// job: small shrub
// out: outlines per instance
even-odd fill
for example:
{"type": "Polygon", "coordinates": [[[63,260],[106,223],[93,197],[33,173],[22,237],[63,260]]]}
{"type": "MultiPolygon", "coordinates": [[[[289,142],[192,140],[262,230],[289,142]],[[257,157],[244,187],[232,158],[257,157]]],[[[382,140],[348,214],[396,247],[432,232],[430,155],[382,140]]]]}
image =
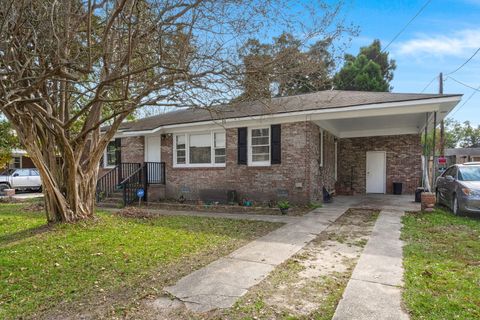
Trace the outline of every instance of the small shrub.
{"type": "Polygon", "coordinates": [[[283,209],[289,209],[290,207],[290,203],[286,200],[282,201],[279,201],[277,204],[278,208],[283,209]]]}

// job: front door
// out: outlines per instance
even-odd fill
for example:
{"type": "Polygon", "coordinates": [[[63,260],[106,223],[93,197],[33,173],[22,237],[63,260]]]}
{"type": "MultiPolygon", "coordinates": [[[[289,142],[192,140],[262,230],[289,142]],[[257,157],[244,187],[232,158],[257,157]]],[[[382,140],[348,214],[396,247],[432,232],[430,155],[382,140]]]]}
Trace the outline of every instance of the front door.
{"type": "Polygon", "coordinates": [[[371,151],[366,153],[366,193],[385,193],[386,183],[386,153],[383,151],[371,151]]]}
{"type": "MultiPolygon", "coordinates": [[[[152,162],[159,163],[161,160],[161,136],[146,136],[145,146],[146,144],[145,153],[145,162],[152,162]]],[[[161,173],[159,169],[158,170],[158,165],[152,165],[148,167],[148,175],[150,181],[159,181],[161,177],[161,173]]]]}
{"type": "Polygon", "coordinates": [[[145,162],[160,162],[161,160],[161,140],[160,136],[147,136],[146,139],[146,147],[145,162]]]}

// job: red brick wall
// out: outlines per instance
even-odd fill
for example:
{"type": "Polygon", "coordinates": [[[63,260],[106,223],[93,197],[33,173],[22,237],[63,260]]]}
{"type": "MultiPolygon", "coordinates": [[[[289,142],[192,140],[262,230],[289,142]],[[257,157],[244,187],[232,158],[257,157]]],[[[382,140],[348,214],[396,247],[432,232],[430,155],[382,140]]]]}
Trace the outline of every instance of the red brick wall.
{"type": "Polygon", "coordinates": [[[336,186],[337,192],[341,194],[361,194],[366,192],[366,151],[386,151],[386,189],[387,193],[392,193],[393,189],[393,182],[399,182],[403,183],[403,193],[413,193],[420,184],[422,172],[421,165],[421,144],[420,135],[412,135],[381,136],[357,138],[339,139],[338,144],[338,178],[336,186]]]}
{"type": "Polygon", "coordinates": [[[310,178],[309,192],[310,192],[310,201],[322,201],[322,189],[324,185],[329,190],[335,189],[335,179],[334,175],[335,165],[335,157],[334,136],[324,129],[323,134],[323,164],[321,167],[320,129],[316,124],[309,123],[307,127],[307,132],[309,136],[308,145],[308,154],[305,155],[309,160],[310,170],[309,174],[310,178]]]}
{"type": "Polygon", "coordinates": [[[35,168],[35,166],[31,158],[27,156],[22,156],[22,168],[35,168]]]}
{"type": "Polygon", "coordinates": [[[310,199],[310,167],[308,141],[310,137],[308,129],[316,125],[306,122],[281,124],[282,163],[265,167],[253,167],[237,164],[237,128],[227,129],[226,136],[227,159],[225,168],[173,168],[172,163],[173,159],[172,136],[167,134],[162,137],[162,159],[166,164],[166,198],[177,198],[182,194],[191,199],[198,199],[199,189],[236,190],[240,199],[247,198],[266,203],[270,200],[277,200],[279,192],[287,191],[289,200],[295,203],[308,203],[310,199]],[[296,187],[296,183],[302,185],[296,187]],[[188,190],[188,193],[181,192],[188,190]]]}
{"type": "Polygon", "coordinates": [[[144,163],[144,136],[139,136],[137,137],[130,137],[121,139],[121,163],[144,163]]]}

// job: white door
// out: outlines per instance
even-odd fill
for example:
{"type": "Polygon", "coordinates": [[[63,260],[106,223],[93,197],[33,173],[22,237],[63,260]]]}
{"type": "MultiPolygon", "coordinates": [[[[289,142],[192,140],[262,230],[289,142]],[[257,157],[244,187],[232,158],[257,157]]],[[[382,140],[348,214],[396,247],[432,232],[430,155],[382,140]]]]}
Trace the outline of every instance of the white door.
{"type": "MultiPolygon", "coordinates": [[[[145,162],[153,162],[157,163],[161,161],[161,140],[160,136],[146,136],[145,139],[145,162]]],[[[161,174],[160,168],[158,164],[152,164],[148,166],[148,173],[149,181],[160,181],[162,172],[161,174]]]]}
{"type": "Polygon", "coordinates": [[[146,139],[145,158],[145,162],[160,162],[161,160],[161,141],[160,136],[147,136],[146,139]]]}
{"type": "Polygon", "coordinates": [[[386,153],[383,151],[372,151],[366,153],[366,193],[386,193],[386,153]]]}

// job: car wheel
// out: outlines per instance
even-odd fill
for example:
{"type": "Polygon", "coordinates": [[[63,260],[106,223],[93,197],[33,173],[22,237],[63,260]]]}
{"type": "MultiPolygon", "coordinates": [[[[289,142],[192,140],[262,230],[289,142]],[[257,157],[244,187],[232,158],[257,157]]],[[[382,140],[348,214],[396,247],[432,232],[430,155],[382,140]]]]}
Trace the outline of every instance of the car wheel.
{"type": "Polygon", "coordinates": [[[0,193],[4,193],[4,190],[9,189],[9,186],[6,184],[0,184],[0,193]]]}
{"type": "Polygon", "coordinates": [[[457,197],[454,193],[452,201],[452,208],[451,208],[453,213],[455,214],[453,215],[459,215],[460,213],[458,201],[457,197]]]}

